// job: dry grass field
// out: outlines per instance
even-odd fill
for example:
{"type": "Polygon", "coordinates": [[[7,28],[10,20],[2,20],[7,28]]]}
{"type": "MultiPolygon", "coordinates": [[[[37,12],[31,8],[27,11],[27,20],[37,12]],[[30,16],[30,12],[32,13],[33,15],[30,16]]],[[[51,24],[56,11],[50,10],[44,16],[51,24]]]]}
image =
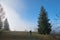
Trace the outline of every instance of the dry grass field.
{"type": "Polygon", "coordinates": [[[60,40],[60,36],[56,36],[48,35],[43,35],[42,33],[42,35],[35,32],[31,33],[33,34],[31,36],[29,32],[18,32],[14,31],[10,32],[11,31],[5,31],[4,33],[3,31],[0,35],[0,40],[60,40]]]}

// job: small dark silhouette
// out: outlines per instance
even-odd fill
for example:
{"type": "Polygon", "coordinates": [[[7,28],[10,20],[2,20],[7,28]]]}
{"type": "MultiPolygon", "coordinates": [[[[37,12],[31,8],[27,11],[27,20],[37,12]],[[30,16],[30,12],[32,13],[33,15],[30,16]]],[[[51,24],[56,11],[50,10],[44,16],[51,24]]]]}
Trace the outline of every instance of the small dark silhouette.
{"type": "Polygon", "coordinates": [[[30,29],[30,36],[32,36],[32,31],[30,29]]]}

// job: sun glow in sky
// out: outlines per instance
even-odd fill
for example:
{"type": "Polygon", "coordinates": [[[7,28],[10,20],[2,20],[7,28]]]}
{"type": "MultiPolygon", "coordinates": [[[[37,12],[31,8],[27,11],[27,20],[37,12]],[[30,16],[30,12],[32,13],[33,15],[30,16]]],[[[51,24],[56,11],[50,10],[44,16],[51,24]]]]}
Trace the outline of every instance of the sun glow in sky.
{"type": "Polygon", "coordinates": [[[24,6],[25,4],[23,4],[21,0],[19,5],[17,0],[1,0],[0,4],[1,3],[2,6],[5,12],[6,15],[5,16],[7,17],[8,21],[9,22],[10,28],[12,31],[24,31],[24,30],[30,30],[28,26],[29,26],[29,23],[21,18],[21,14],[23,14],[23,10],[25,10],[25,8],[24,8],[25,6],[24,6]],[[18,8],[18,5],[20,10],[19,10],[20,12],[18,12],[16,11],[16,8],[18,8]],[[23,6],[24,6],[24,7],[23,6]]]}

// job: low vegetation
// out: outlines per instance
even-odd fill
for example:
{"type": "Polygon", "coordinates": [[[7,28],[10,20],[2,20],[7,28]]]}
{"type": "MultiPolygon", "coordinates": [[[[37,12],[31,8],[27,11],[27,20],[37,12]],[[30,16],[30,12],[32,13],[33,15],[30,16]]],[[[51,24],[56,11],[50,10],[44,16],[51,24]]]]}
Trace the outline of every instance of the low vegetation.
{"type": "Polygon", "coordinates": [[[56,36],[48,35],[44,35],[42,34],[43,35],[36,33],[38,32],[33,32],[31,36],[29,32],[17,32],[13,31],[15,32],[5,31],[2,33],[2,36],[0,36],[0,40],[59,40],[60,38],[60,36],[56,36]]]}

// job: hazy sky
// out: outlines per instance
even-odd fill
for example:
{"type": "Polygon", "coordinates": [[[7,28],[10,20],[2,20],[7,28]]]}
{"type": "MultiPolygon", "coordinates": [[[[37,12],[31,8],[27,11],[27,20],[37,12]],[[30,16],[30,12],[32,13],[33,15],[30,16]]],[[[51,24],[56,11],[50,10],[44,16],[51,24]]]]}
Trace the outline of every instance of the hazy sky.
{"type": "MultiPolygon", "coordinates": [[[[40,7],[43,5],[45,8],[48,14],[48,16],[50,20],[51,23],[56,25],[53,25],[52,29],[53,28],[54,29],[58,26],[60,26],[59,24],[57,25],[56,23],[59,23],[59,19],[57,22],[56,18],[58,19],[60,18],[56,17],[56,14],[59,14],[60,12],[60,0],[0,0],[1,5],[2,3],[2,7],[3,7],[6,14],[6,16],[8,19],[11,31],[12,30],[20,31],[29,30],[33,30],[37,28],[37,24],[38,18],[40,11],[40,7]]],[[[58,28],[58,30],[59,30],[59,29],[58,28]]]]}

